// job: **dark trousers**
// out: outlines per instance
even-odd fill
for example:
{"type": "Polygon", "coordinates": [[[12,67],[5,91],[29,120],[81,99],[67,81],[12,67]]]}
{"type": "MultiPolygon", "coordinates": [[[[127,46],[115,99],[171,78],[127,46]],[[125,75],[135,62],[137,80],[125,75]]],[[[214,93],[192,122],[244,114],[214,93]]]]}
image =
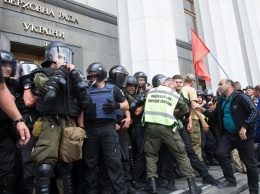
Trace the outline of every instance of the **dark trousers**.
{"type": "Polygon", "coordinates": [[[206,132],[203,130],[201,130],[201,142],[202,156],[203,158],[208,156],[207,155],[207,154],[211,155],[215,155],[217,148],[217,143],[211,131],[206,132]]]}
{"type": "Polygon", "coordinates": [[[259,188],[258,183],[258,173],[256,163],[254,156],[254,149],[253,145],[254,141],[253,139],[249,139],[244,141],[241,140],[238,134],[239,133],[229,133],[225,132],[221,138],[220,141],[216,154],[218,160],[223,172],[224,176],[229,182],[234,183],[236,182],[230,159],[230,155],[231,151],[236,147],[238,151],[241,159],[244,163],[246,167],[247,171],[248,183],[249,191],[258,193],[259,188]]]}
{"type": "Polygon", "coordinates": [[[9,192],[15,192],[15,187],[16,189],[15,183],[16,159],[16,150],[15,143],[12,137],[8,132],[8,130],[10,131],[11,129],[0,129],[0,178],[0,193],[9,192]]]}
{"type": "Polygon", "coordinates": [[[167,146],[163,144],[161,147],[160,151],[159,162],[158,162],[160,166],[158,167],[158,171],[159,177],[165,178],[164,177],[168,180],[172,180],[176,177],[174,176],[182,176],[181,173],[181,171],[174,156],[167,147],[167,146]],[[159,171],[161,170],[162,172],[159,171]],[[162,168],[159,168],[160,167],[162,168]]]}
{"type": "Polygon", "coordinates": [[[166,126],[152,123],[148,123],[146,129],[146,138],[145,142],[144,149],[146,156],[146,160],[147,178],[155,177],[158,178],[157,169],[157,164],[159,157],[159,152],[162,144],[165,144],[172,153],[176,159],[184,177],[189,178],[194,176],[192,167],[191,166],[190,161],[187,156],[184,143],[180,136],[178,131],[177,130],[174,134],[172,131],[172,126],[166,126]]]}
{"type": "Polygon", "coordinates": [[[85,168],[84,164],[83,159],[80,159],[80,160],[73,162],[73,169],[72,174],[73,178],[72,176],[73,183],[74,193],[79,194],[85,194],[84,175],[85,177],[84,172],[85,172],[84,168],[85,168]]]}
{"type": "MultiPolygon", "coordinates": [[[[127,129],[125,129],[121,128],[121,129],[117,131],[122,154],[121,160],[124,173],[124,178],[128,186],[132,181],[132,176],[130,170],[129,150],[129,139],[127,129]]],[[[111,182],[109,179],[109,177],[107,169],[103,155],[102,156],[102,160],[99,164],[99,170],[98,177],[99,185],[99,189],[101,193],[106,190],[111,190],[111,182]]]]}
{"type": "Polygon", "coordinates": [[[86,189],[86,193],[91,193],[95,194],[98,192],[97,185],[97,169],[100,156],[100,148],[101,148],[107,168],[110,179],[115,193],[125,194],[127,191],[126,183],[125,183],[123,170],[121,162],[121,154],[117,131],[115,129],[115,124],[107,123],[106,126],[98,127],[88,127],[86,132],[88,138],[84,140],[83,153],[84,161],[86,166],[85,177],[86,189]]]}
{"type": "Polygon", "coordinates": [[[196,154],[194,150],[189,136],[186,129],[184,127],[179,133],[185,145],[187,154],[193,168],[198,171],[201,177],[205,177],[205,176],[209,175],[208,171],[206,167],[203,162],[199,159],[198,155],[196,154]]]}
{"type": "Polygon", "coordinates": [[[132,176],[130,171],[130,167],[129,150],[129,138],[128,134],[127,129],[125,129],[121,128],[121,129],[117,131],[117,132],[119,136],[119,141],[122,151],[122,153],[123,155],[121,160],[123,168],[124,173],[124,177],[127,184],[131,184],[130,183],[132,180],[132,176]]]}
{"type": "Polygon", "coordinates": [[[146,164],[146,160],[144,150],[143,150],[145,138],[145,128],[141,126],[137,127],[134,127],[133,130],[133,136],[136,149],[136,155],[134,163],[134,167],[132,171],[132,177],[134,181],[139,181],[141,177],[145,170],[146,164]]]}
{"type": "MultiPolygon", "coordinates": [[[[199,159],[198,155],[196,154],[194,150],[189,136],[185,128],[183,128],[183,129],[179,131],[179,133],[185,145],[186,150],[188,158],[190,159],[191,166],[196,170],[198,171],[201,177],[205,177],[209,174],[207,169],[203,162],[199,159]]],[[[164,166],[164,174],[166,175],[167,179],[170,179],[174,176],[169,174],[171,173],[169,172],[173,172],[174,164],[169,162],[168,161],[168,165],[164,166]]],[[[165,157],[168,155],[168,160],[172,161],[171,160],[171,156],[172,157],[169,152],[169,150],[168,149],[168,154],[166,153],[165,152],[167,152],[167,148],[164,152],[165,157]]],[[[166,158],[164,163],[167,163],[166,158]]]]}
{"type": "MultiPolygon", "coordinates": [[[[26,145],[21,145],[17,142],[18,155],[19,154],[21,158],[21,165],[22,169],[21,170],[23,177],[23,179],[18,181],[24,182],[24,185],[26,189],[26,193],[32,194],[34,185],[35,169],[35,164],[33,160],[32,159],[31,153],[36,142],[36,140],[31,133],[31,137],[29,141],[26,145]]],[[[19,164],[18,166],[20,166],[19,164]]]]}

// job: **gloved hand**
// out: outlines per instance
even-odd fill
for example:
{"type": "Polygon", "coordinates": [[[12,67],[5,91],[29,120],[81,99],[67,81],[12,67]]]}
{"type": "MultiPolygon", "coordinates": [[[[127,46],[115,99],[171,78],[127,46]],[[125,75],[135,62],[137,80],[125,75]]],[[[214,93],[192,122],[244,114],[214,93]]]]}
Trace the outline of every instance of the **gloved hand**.
{"type": "Polygon", "coordinates": [[[24,87],[27,86],[31,86],[33,84],[33,80],[29,77],[25,79],[24,79],[22,83],[24,87]]]}
{"type": "Polygon", "coordinates": [[[33,85],[34,83],[33,78],[35,78],[31,75],[29,74],[27,75],[22,76],[19,78],[19,82],[23,85],[24,89],[25,87],[29,87],[33,85]]]}
{"type": "Polygon", "coordinates": [[[107,99],[107,103],[103,104],[102,108],[105,113],[108,114],[109,114],[115,110],[120,108],[120,103],[116,102],[112,102],[111,100],[107,99]]]}

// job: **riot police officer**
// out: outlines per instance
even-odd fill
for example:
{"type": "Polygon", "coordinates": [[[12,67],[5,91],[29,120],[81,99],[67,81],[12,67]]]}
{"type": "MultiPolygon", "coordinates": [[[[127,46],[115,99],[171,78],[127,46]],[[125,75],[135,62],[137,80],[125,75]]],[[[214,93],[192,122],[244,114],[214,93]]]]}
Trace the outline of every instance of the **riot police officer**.
{"type": "Polygon", "coordinates": [[[20,170],[22,177],[19,177],[24,184],[25,189],[24,193],[32,194],[34,185],[34,176],[35,164],[31,157],[31,153],[35,144],[36,140],[31,134],[33,127],[34,123],[38,117],[38,112],[35,107],[38,96],[33,79],[34,79],[34,74],[40,70],[39,66],[33,63],[29,62],[20,62],[18,64],[16,76],[23,87],[23,89],[17,96],[17,106],[22,115],[24,119],[26,124],[30,131],[31,137],[30,141],[25,145],[21,145],[17,144],[18,156],[17,158],[21,158],[18,166],[19,168],[21,164],[21,170],[20,170]]]}
{"type": "MultiPolygon", "coordinates": [[[[210,130],[206,132],[202,130],[201,131],[201,143],[202,157],[206,165],[215,166],[215,165],[219,165],[214,156],[216,152],[217,148],[217,144],[216,140],[213,135],[211,131],[211,127],[210,124],[208,125],[210,126],[210,130]]],[[[197,90],[198,102],[199,105],[207,109],[209,109],[210,105],[211,106],[213,105],[209,103],[209,102],[213,103],[209,100],[205,100],[205,96],[203,91],[199,90],[197,90]]],[[[212,93],[212,97],[210,98],[208,97],[209,95],[206,96],[206,99],[213,99],[213,91],[210,95],[210,97],[212,93]]],[[[208,120],[208,118],[204,119],[209,123],[209,118],[208,120]]]]}
{"type": "Polygon", "coordinates": [[[98,190],[97,185],[97,172],[98,162],[100,161],[102,152],[105,164],[106,164],[108,172],[114,192],[117,193],[123,194],[127,193],[127,188],[124,177],[121,161],[121,154],[118,135],[115,129],[116,127],[116,114],[115,110],[119,109],[123,111],[128,110],[129,106],[125,97],[121,90],[115,85],[104,82],[107,77],[107,72],[105,66],[99,62],[91,63],[86,71],[87,73],[87,78],[90,84],[88,91],[93,103],[90,108],[84,110],[84,122],[78,124],[84,126],[88,137],[84,142],[83,151],[83,155],[86,168],[85,177],[86,189],[86,193],[97,193],[98,190]]]}
{"type": "MultiPolygon", "coordinates": [[[[13,125],[18,126],[19,124],[19,131],[22,138],[21,128],[26,136],[26,141],[19,143],[23,144],[27,143],[29,137],[30,137],[28,129],[24,127],[22,129],[20,124],[24,125],[24,120],[19,113],[14,105],[16,93],[17,93],[20,87],[19,83],[14,79],[10,78],[15,76],[16,66],[16,60],[13,54],[8,51],[0,50],[0,61],[1,77],[5,79],[0,81],[2,82],[5,81],[7,87],[11,94],[9,99],[6,104],[0,105],[7,110],[7,108],[15,108],[10,115],[10,110],[9,112],[10,117],[5,113],[3,109],[0,109],[0,153],[1,157],[0,162],[0,193],[8,193],[12,194],[16,193],[16,174],[15,170],[16,166],[16,150],[15,146],[16,136],[15,130],[13,125]],[[13,123],[12,119],[15,119],[15,122],[13,123]],[[12,100],[12,102],[9,101],[12,100]]],[[[8,95],[4,97],[8,99],[8,95]]],[[[1,99],[1,103],[5,101],[1,99]]]]}
{"type": "MultiPolygon", "coordinates": [[[[131,135],[133,143],[133,147],[135,148],[135,153],[136,153],[135,157],[134,164],[132,171],[133,184],[135,189],[140,190],[144,190],[144,188],[141,183],[142,177],[142,176],[145,172],[146,161],[145,156],[143,149],[143,147],[145,136],[145,127],[142,126],[141,120],[143,111],[143,107],[142,105],[140,106],[138,105],[137,112],[136,110],[132,110],[130,111],[132,120],[132,135],[131,135]]],[[[138,84],[137,79],[133,76],[128,76],[127,79],[127,84],[125,90],[129,97],[128,100],[130,105],[133,101],[138,94],[136,94],[136,90],[138,86],[138,84]]],[[[136,102],[138,103],[136,104],[141,104],[141,102],[136,102]]]]}
{"type": "Polygon", "coordinates": [[[205,90],[204,91],[204,98],[206,102],[206,106],[205,104],[204,108],[209,109],[211,105],[212,106],[215,102],[214,101],[214,95],[212,90],[211,89],[207,89],[205,90]]]}
{"type": "Polygon", "coordinates": [[[62,134],[64,127],[76,126],[75,120],[79,115],[82,109],[86,108],[92,103],[86,92],[87,85],[83,80],[83,74],[79,71],[75,70],[73,64],[71,64],[72,60],[72,51],[64,42],[52,42],[46,47],[44,60],[42,64],[43,69],[48,79],[47,79],[42,75],[37,78],[38,74],[36,75],[35,82],[37,79],[38,90],[41,91],[40,96],[36,104],[36,108],[40,113],[41,117],[36,121],[42,120],[42,125],[40,135],[32,153],[33,158],[36,163],[35,180],[35,188],[36,194],[45,194],[50,193],[50,182],[53,175],[53,171],[55,166],[57,167],[56,175],[58,184],[57,185],[59,193],[66,193],[71,194],[73,191],[71,177],[71,170],[72,164],[70,163],[59,160],[59,155],[58,155],[62,134]]]}
{"type": "Polygon", "coordinates": [[[148,83],[147,82],[147,76],[144,72],[140,71],[138,72],[136,72],[133,76],[137,79],[138,85],[137,89],[137,93],[141,93],[146,90],[148,90],[152,88],[152,85],[148,83]]]}
{"type": "MultiPolygon", "coordinates": [[[[139,194],[139,193],[132,185],[133,180],[132,177],[131,173],[130,152],[129,147],[132,148],[128,131],[131,121],[131,118],[130,111],[126,111],[116,110],[117,119],[116,122],[116,129],[119,136],[119,141],[123,152],[122,163],[124,172],[124,176],[127,184],[127,192],[130,194],[139,194]]],[[[109,82],[110,82],[118,86],[122,91],[127,98],[128,100],[128,95],[123,91],[126,86],[128,78],[128,73],[124,66],[119,65],[115,65],[110,69],[109,74],[109,82]]]]}

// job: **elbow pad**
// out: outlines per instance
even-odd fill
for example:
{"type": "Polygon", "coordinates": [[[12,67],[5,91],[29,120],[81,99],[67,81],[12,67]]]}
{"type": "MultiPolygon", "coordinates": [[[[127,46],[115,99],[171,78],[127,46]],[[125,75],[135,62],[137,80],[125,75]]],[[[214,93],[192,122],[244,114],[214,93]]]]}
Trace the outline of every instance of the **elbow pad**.
{"type": "Polygon", "coordinates": [[[76,88],[77,89],[81,90],[85,90],[88,86],[87,82],[84,81],[84,77],[82,73],[80,71],[76,70],[72,70],[70,73],[70,75],[76,88]]]}

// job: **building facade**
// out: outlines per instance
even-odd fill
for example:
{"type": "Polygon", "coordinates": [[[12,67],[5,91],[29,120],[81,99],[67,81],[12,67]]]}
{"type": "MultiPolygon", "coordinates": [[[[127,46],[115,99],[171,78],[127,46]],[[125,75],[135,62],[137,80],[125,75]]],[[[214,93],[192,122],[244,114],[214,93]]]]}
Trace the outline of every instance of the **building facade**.
{"type": "Polygon", "coordinates": [[[153,76],[160,73],[169,76],[176,74],[194,73],[191,49],[191,28],[193,28],[211,51],[204,60],[212,80],[210,84],[198,77],[196,84],[199,89],[211,88],[216,91],[218,82],[221,78],[228,77],[241,83],[243,86],[260,84],[260,0],[254,0],[247,1],[241,0],[165,0],[161,1],[155,0],[76,0],[72,1],[66,0],[30,0],[26,1],[20,0],[1,0],[0,5],[0,48],[12,51],[19,60],[30,60],[39,63],[43,58],[44,47],[50,42],[57,40],[64,41],[73,49],[73,61],[77,68],[85,72],[86,67],[92,62],[99,61],[105,64],[109,68],[114,65],[120,64],[126,67],[130,74],[143,70],[148,76],[150,82],[153,76]]]}
{"type": "Polygon", "coordinates": [[[181,75],[194,72],[191,49],[191,28],[193,28],[204,42],[211,52],[204,60],[211,78],[211,83],[206,83],[198,77],[197,87],[201,89],[207,88],[211,88],[216,91],[219,80],[228,76],[230,78],[241,83],[243,87],[259,84],[260,62],[260,1],[254,0],[249,1],[239,0],[166,0],[162,1],[150,0],[118,0],[118,21],[120,52],[120,57],[121,63],[132,68],[133,72],[141,70],[147,72],[151,77],[157,73],[161,73],[170,76],[180,73],[181,75]]]}
{"type": "Polygon", "coordinates": [[[44,53],[44,49],[51,41],[62,41],[69,45],[73,52],[73,62],[77,68],[85,72],[88,65],[93,62],[100,61],[104,62],[109,67],[115,64],[119,64],[119,50],[118,41],[117,20],[115,16],[73,1],[53,0],[28,0],[23,1],[19,0],[0,0],[0,49],[10,50],[19,61],[30,61],[39,64],[43,61],[44,53]]]}

